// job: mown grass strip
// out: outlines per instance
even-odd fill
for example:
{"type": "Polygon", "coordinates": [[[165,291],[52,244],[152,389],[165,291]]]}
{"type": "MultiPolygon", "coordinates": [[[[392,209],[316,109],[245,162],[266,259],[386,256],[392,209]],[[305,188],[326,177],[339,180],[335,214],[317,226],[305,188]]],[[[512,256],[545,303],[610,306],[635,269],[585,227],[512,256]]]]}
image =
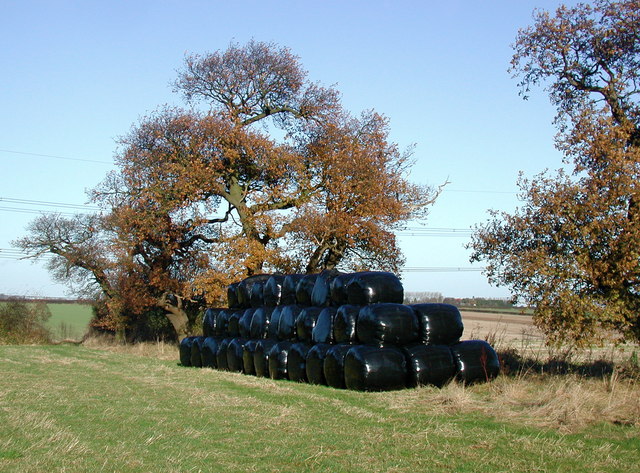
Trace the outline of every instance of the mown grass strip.
{"type": "Polygon", "coordinates": [[[386,471],[406,472],[425,471],[482,472],[509,471],[637,471],[639,445],[638,427],[596,426],[572,435],[503,421],[483,414],[432,409],[428,404],[430,395],[437,396],[439,391],[429,388],[388,393],[362,393],[178,366],[176,361],[166,361],[73,346],[1,346],[0,357],[0,471],[17,472],[66,471],[170,472],[187,471],[254,471],[263,472],[340,471],[359,472],[386,471]]]}

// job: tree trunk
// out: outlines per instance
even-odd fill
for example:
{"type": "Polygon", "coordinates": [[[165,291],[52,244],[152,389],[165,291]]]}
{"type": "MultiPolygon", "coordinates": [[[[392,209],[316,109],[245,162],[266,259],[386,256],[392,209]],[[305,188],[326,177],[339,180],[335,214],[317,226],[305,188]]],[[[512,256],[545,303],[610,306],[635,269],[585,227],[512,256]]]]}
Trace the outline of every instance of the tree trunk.
{"type": "Polygon", "coordinates": [[[178,342],[181,342],[184,338],[188,336],[188,330],[187,332],[188,322],[188,318],[186,312],[180,308],[173,306],[166,305],[165,310],[167,311],[166,315],[173,327],[176,332],[178,338],[178,342]]]}
{"type": "Polygon", "coordinates": [[[190,334],[188,332],[189,320],[187,313],[183,308],[183,301],[181,297],[176,296],[177,301],[177,305],[171,304],[168,299],[168,294],[163,294],[163,296],[158,299],[157,305],[166,311],[166,316],[174,328],[179,342],[180,342],[190,334]]]}

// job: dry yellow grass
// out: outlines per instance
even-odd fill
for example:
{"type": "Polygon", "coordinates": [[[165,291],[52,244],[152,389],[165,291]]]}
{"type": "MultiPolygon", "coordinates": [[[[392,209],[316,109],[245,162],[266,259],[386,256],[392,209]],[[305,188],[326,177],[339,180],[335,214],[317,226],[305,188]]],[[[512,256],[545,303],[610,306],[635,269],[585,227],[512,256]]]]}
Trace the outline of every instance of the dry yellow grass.
{"type": "Polygon", "coordinates": [[[410,412],[435,412],[466,413],[479,412],[500,420],[531,426],[554,429],[564,433],[576,433],[596,424],[605,423],[640,427],[640,386],[636,380],[618,379],[614,375],[606,379],[595,379],[583,378],[576,375],[534,375],[522,377],[503,376],[486,385],[464,386],[454,382],[442,388],[424,387],[413,390],[398,391],[391,396],[385,395],[390,408],[410,412]]]}

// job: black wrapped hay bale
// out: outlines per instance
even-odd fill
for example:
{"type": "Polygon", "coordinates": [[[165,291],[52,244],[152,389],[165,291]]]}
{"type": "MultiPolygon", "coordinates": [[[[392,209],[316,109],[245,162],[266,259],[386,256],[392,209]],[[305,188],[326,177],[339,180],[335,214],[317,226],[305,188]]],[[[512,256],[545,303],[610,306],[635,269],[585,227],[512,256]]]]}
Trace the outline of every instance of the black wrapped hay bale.
{"type": "Polygon", "coordinates": [[[366,272],[356,273],[350,278],[346,288],[348,303],[354,305],[364,305],[378,303],[395,303],[402,304],[404,297],[404,290],[401,282],[394,274],[387,272],[375,272],[366,272]]]}
{"type": "Polygon", "coordinates": [[[250,329],[252,319],[256,310],[257,309],[251,308],[252,309],[247,309],[243,312],[238,321],[238,330],[240,338],[250,338],[250,329]]]}
{"type": "Polygon", "coordinates": [[[317,320],[323,309],[319,307],[305,307],[300,312],[296,320],[296,333],[298,340],[305,342],[312,342],[312,332],[316,325],[317,320]]]}
{"type": "Polygon", "coordinates": [[[345,389],[344,370],[344,363],[346,354],[353,345],[343,344],[336,345],[333,345],[326,353],[323,366],[324,375],[327,385],[336,388],[341,389],[345,389]]]}
{"type": "Polygon", "coordinates": [[[316,323],[312,331],[312,343],[334,343],[333,332],[334,318],[337,312],[337,309],[333,307],[324,307],[318,316],[316,323]]]}
{"type": "Polygon", "coordinates": [[[288,353],[287,366],[288,376],[289,380],[299,382],[307,382],[306,369],[306,358],[311,346],[303,342],[302,342],[292,344],[288,353]]]}
{"type": "Polygon", "coordinates": [[[272,339],[263,339],[257,341],[256,346],[254,352],[254,369],[256,376],[263,377],[269,377],[269,354],[271,349],[276,343],[276,341],[272,339]]]}
{"type": "Polygon", "coordinates": [[[347,304],[339,307],[334,317],[333,324],[333,337],[336,343],[356,343],[356,325],[361,306],[347,304]]]}
{"type": "Polygon", "coordinates": [[[227,358],[227,354],[229,343],[233,340],[230,338],[225,338],[220,341],[218,345],[218,349],[216,355],[217,366],[219,370],[229,371],[227,358]]]}
{"type": "Polygon", "coordinates": [[[420,326],[420,338],[423,343],[430,344],[452,344],[458,342],[463,332],[463,324],[461,315],[458,308],[450,304],[434,303],[424,303],[409,306],[416,312],[420,326]]]}
{"type": "Polygon", "coordinates": [[[240,305],[237,296],[237,288],[239,283],[231,283],[227,288],[227,300],[228,304],[227,304],[229,308],[240,308],[240,305]]]}
{"type": "Polygon", "coordinates": [[[272,312],[274,311],[274,307],[260,307],[254,311],[251,321],[249,331],[249,338],[254,339],[258,339],[265,338],[267,335],[271,317],[272,312]]]}
{"type": "Polygon", "coordinates": [[[227,349],[227,366],[229,371],[239,372],[243,372],[244,370],[243,362],[244,346],[247,340],[240,338],[233,338],[229,343],[227,349]]]}
{"type": "Polygon", "coordinates": [[[407,373],[405,356],[401,350],[393,347],[378,347],[362,345],[355,345],[345,354],[344,369],[345,387],[349,389],[363,391],[386,391],[406,388],[407,373]]]}
{"type": "MultiPolygon", "coordinates": [[[[241,308],[248,308],[252,307],[252,299],[251,301],[253,286],[258,283],[262,288],[264,284],[271,276],[267,274],[260,274],[244,278],[238,285],[236,289],[238,303],[241,308]]],[[[262,294],[260,291],[260,299],[262,299],[262,294]]]]}
{"type": "Polygon", "coordinates": [[[269,324],[267,328],[267,338],[275,340],[279,339],[278,338],[278,332],[279,322],[282,314],[282,310],[284,306],[279,306],[274,308],[271,314],[270,320],[269,324]]]}
{"type": "Polygon", "coordinates": [[[288,373],[287,368],[289,351],[291,347],[292,343],[288,341],[281,341],[272,346],[269,352],[268,362],[269,366],[269,374],[270,378],[275,380],[282,379],[288,379],[288,373]]]}
{"type": "Polygon", "coordinates": [[[203,332],[203,336],[208,337],[214,336],[216,333],[217,316],[222,309],[212,308],[207,308],[204,313],[202,322],[203,332]]]}
{"type": "Polygon", "coordinates": [[[357,338],[360,343],[368,345],[405,345],[414,343],[418,341],[418,321],[416,315],[410,306],[392,303],[379,303],[362,307],[358,315],[357,324],[357,338]]]}
{"type": "Polygon", "coordinates": [[[231,314],[235,309],[224,309],[219,312],[216,319],[216,325],[214,335],[220,337],[228,337],[228,326],[229,318],[231,314]]]}
{"type": "Polygon", "coordinates": [[[264,305],[264,301],[263,292],[264,286],[268,280],[267,278],[266,280],[262,280],[254,282],[253,287],[252,285],[250,296],[250,303],[252,308],[256,308],[260,307],[264,305]]]}
{"type": "Polygon", "coordinates": [[[247,340],[243,347],[243,369],[245,374],[250,375],[256,375],[254,360],[254,356],[258,340],[247,340]]]}
{"type": "Polygon", "coordinates": [[[433,385],[441,387],[449,381],[455,376],[457,368],[450,347],[445,345],[431,345],[417,344],[417,345],[406,347],[404,349],[407,361],[407,373],[408,371],[407,383],[408,387],[416,387],[424,385],[433,385]]]}
{"type": "Polygon", "coordinates": [[[201,347],[202,366],[215,369],[217,368],[217,354],[219,342],[219,339],[214,337],[206,337],[201,347]]]}
{"type": "Polygon", "coordinates": [[[296,304],[303,306],[312,306],[312,295],[316,280],[318,276],[317,274],[306,274],[299,280],[296,289],[296,304]]]}
{"type": "Polygon", "coordinates": [[[302,306],[296,305],[290,305],[282,307],[278,324],[277,336],[279,340],[286,341],[296,341],[296,322],[299,315],[303,308],[302,306]]]}
{"type": "Polygon", "coordinates": [[[482,340],[469,340],[450,346],[457,368],[456,378],[466,384],[489,381],[497,376],[500,370],[500,365],[498,357],[493,348],[486,342],[482,340]]]}
{"type": "Polygon", "coordinates": [[[179,347],[179,352],[180,362],[183,366],[187,366],[187,367],[191,366],[191,354],[193,341],[195,337],[191,336],[190,337],[186,337],[181,340],[179,347]]]}
{"type": "Polygon", "coordinates": [[[240,331],[239,324],[240,318],[244,313],[246,309],[235,309],[233,310],[229,310],[228,314],[229,313],[226,332],[230,338],[236,338],[240,336],[240,331]]]}
{"type": "Polygon", "coordinates": [[[308,382],[312,384],[325,385],[327,384],[324,374],[324,362],[327,351],[333,346],[325,343],[315,343],[309,350],[306,357],[305,370],[308,382]]]}
{"type": "Polygon", "coordinates": [[[347,289],[346,288],[349,281],[356,273],[350,273],[348,274],[341,274],[332,279],[329,285],[329,294],[330,304],[337,307],[344,305],[348,303],[347,289]]]}
{"type": "Polygon", "coordinates": [[[265,283],[263,290],[263,297],[264,305],[268,307],[272,307],[280,304],[280,302],[282,291],[282,287],[285,277],[284,275],[272,275],[265,283]]]}
{"type": "Polygon", "coordinates": [[[325,307],[331,304],[331,300],[330,291],[331,283],[335,277],[339,276],[341,273],[335,270],[325,270],[317,275],[311,296],[311,305],[318,307],[325,307]]]}
{"type": "Polygon", "coordinates": [[[191,347],[191,366],[196,367],[202,367],[201,347],[205,337],[201,336],[194,336],[191,347]]]}
{"type": "Polygon", "coordinates": [[[292,305],[297,303],[296,298],[296,290],[298,283],[305,275],[303,274],[290,274],[285,276],[282,285],[281,292],[280,305],[292,305]]]}

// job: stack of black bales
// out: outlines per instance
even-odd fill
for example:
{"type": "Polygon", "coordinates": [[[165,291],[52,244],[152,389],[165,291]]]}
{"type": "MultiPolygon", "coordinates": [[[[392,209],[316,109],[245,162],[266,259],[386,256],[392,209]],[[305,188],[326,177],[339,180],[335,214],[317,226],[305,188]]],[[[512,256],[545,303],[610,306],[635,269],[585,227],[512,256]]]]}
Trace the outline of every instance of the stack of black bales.
{"type": "Polygon", "coordinates": [[[390,390],[429,384],[440,386],[455,378],[466,383],[487,381],[497,376],[499,369],[498,357],[490,345],[482,340],[459,341],[464,329],[459,309],[451,305],[434,303],[403,305],[404,292],[401,282],[395,275],[385,272],[340,273],[327,271],[319,274],[265,275],[252,276],[228,287],[228,308],[206,310],[203,321],[203,336],[185,338],[180,345],[180,360],[184,366],[202,366],[259,376],[328,385],[332,387],[371,391],[390,390]]]}

